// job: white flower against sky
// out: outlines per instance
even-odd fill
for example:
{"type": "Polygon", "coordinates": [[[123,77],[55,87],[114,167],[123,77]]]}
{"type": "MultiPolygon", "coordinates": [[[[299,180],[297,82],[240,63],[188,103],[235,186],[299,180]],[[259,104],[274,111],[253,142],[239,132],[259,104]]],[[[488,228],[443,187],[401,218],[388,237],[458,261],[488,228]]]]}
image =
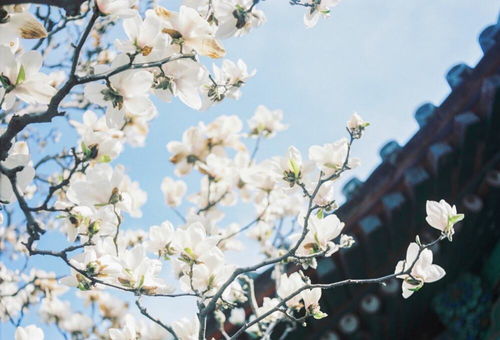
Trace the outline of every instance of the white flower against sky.
{"type": "Polygon", "coordinates": [[[97,7],[102,14],[107,15],[115,16],[125,18],[133,17],[138,12],[132,8],[136,5],[137,1],[135,0],[96,0],[97,7]]]}
{"type": "Polygon", "coordinates": [[[185,182],[181,180],[175,180],[169,177],[165,177],[162,182],[161,186],[161,190],[164,196],[165,202],[168,206],[175,207],[180,205],[185,194],[187,190],[187,186],[185,182]]]}
{"type": "MultiPolygon", "coordinates": [[[[149,92],[153,84],[153,74],[146,70],[139,70],[130,69],[116,74],[109,77],[109,86],[105,84],[96,82],[91,83],[85,86],[85,96],[91,102],[104,107],[116,109],[124,115],[127,111],[135,115],[146,115],[155,110],[155,107],[149,97],[149,92]]],[[[98,67],[95,73],[103,73],[109,70],[113,70],[129,62],[127,55],[121,54],[113,60],[111,67],[98,67]]]]}
{"type": "Polygon", "coordinates": [[[212,26],[195,10],[186,6],[180,6],[179,12],[173,12],[161,7],[156,8],[156,13],[161,20],[162,27],[162,31],[167,34],[172,38],[173,43],[178,45],[184,53],[189,52],[192,50],[201,55],[213,58],[219,58],[225,56],[225,51],[220,42],[215,39],[215,33],[216,27],[212,26]]]}
{"type": "Polygon", "coordinates": [[[15,334],[15,340],[44,340],[44,334],[43,330],[34,325],[30,325],[26,327],[17,327],[15,334]]]}
{"type": "Polygon", "coordinates": [[[306,11],[307,11],[304,15],[304,24],[309,28],[313,27],[317,24],[320,17],[330,17],[330,8],[336,6],[341,0],[308,0],[304,2],[310,5],[310,7],[306,7],[306,11]]]}
{"type": "Polygon", "coordinates": [[[14,5],[10,6],[2,6],[2,8],[5,12],[5,16],[0,21],[0,45],[9,46],[10,48],[14,47],[14,51],[18,45],[18,38],[31,39],[39,39],[47,36],[47,32],[45,28],[29,11],[29,5],[14,5]]]}
{"type": "Polygon", "coordinates": [[[280,110],[271,110],[266,107],[262,105],[259,105],[256,110],[253,116],[248,121],[249,128],[252,135],[262,135],[269,138],[274,136],[278,132],[285,130],[288,127],[282,123],[283,116],[283,112],[280,110]]]}
{"type": "Polygon", "coordinates": [[[13,106],[16,97],[29,104],[48,104],[50,100],[56,93],[56,89],[50,85],[49,79],[47,75],[39,72],[43,62],[41,54],[36,51],[29,51],[19,56],[14,55],[10,49],[4,46],[0,46],[0,60],[3,60],[0,64],[0,84],[2,87],[0,90],[0,100],[4,97],[2,108],[7,110],[13,106]]]}
{"type": "MultiPolygon", "coordinates": [[[[23,192],[28,186],[35,176],[35,170],[31,164],[28,146],[27,142],[19,141],[12,146],[5,161],[0,161],[0,165],[7,169],[13,169],[22,165],[22,170],[16,173],[16,182],[18,191],[22,194],[23,192]]],[[[16,200],[16,198],[9,178],[5,175],[0,173],[0,201],[9,202],[16,200]]]]}

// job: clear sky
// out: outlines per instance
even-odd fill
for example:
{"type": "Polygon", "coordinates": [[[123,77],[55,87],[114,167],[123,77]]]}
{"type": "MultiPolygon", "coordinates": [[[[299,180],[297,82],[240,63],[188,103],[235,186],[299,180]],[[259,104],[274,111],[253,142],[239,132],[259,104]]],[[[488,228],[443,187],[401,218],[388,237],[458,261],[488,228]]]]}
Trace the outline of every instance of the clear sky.
{"type": "MultiPolygon", "coordinates": [[[[258,105],[262,104],[272,109],[283,109],[289,129],[263,144],[257,159],[284,153],[289,145],[293,144],[305,154],[310,145],[331,142],[345,135],[345,124],[354,110],[371,123],[368,131],[354,149],[354,156],[361,158],[363,164],[351,173],[364,180],[379,162],[378,152],[381,146],[391,138],[403,144],[417,131],[418,126],[413,117],[415,109],[424,102],[431,102],[437,105],[446,97],[450,90],[444,76],[453,65],[462,61],[473,67],[483,55],[476,38],[483,29],[497,21],[500,2],[493,0],[411,0],[400,1],[378,0],[345,0],[332,10],[332,18],[320,21],[316,28],[308,29],[302,24],[303,8],[290,6],[286,0],[265,0],[258,6],[266,12],[267,23],[246,36],[231,39],[224,42],[229,58],[234,60],[241,58],[257,73],[243,89],[243,97],[238,101],[229,99],[205,112],[195,112],[177,101],[171,104],[157,102],[160,114],[151,124],[151,131],[145,148],[128,148],[116,162],[126,165],[128,174],[135,180],[140,180],[142,188],[148,192],[148,202],[143,209],[144,218],[126,221],[128,226],[144,228],[167,219],[178,221],[165,207],[159,186],[164,176],[173,176],[173,167],[168,163],[167,142],[180,139],[183,130],[201,120],[208,123],[221,114],[235,114],[245,121],[251,116],[258,105]]],[[[181,300],[173,308],[164,300],[154,309],[166,320],[183,316],[191,311],[181,300]]],[[[2,327],[0,339],[8,339],[11,331],[2,327]]],[[[58,272],[64,272],[63,266],[57,266],[58,272]]],[[[250,216],[244,216],[242,223],[249,220],[250,216]]],[[[174,9],[168,6],[169,1],[163,1],[164,6],[174,9]]],[[[56,263],[43,258],[44,263],[56,263]]]]}

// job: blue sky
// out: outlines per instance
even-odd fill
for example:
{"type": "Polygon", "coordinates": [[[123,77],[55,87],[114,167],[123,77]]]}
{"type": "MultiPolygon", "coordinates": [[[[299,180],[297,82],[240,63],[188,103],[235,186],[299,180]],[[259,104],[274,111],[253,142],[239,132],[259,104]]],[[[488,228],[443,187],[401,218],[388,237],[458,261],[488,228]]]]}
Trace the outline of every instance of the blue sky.
{"type": "MultiPolygon", "coordinates": [[[[379,164],[378,152],[381,146],[391,138],[403,145],[419,128],[412,114],[424,102],[440,103],[450,91],[444,77],[448,69],[462,61],[473,67],[483,55],[476,38],[486,26],[496,22],[500,4],[493,0],[421,0],[417,1],[359,0],[345,0],[332,10],[332,18],[320,21],[316,28],[306,29],[302,22],[303,8],[290,6],[287,1],[265,0],[260,6],[266,13],[267,23],[250,34],[224,42],[229,58],[234,60],[241,58],[257,73],[243,89],[243,96],[239,101],[227,100],[205,112],[196,112],[177,102],[170,104],[157,102],[160,114],[151,124],[151,131],[145,148],[128,148],[116,162],[126,165],[130,177],[141,182],[141,187],[148,192],[148,202],[143,209],[144,217],[140,219],[127,219],[127,227],[144,228],[167,219],[177,222],[176,217],[165,207],[159,186],[164,176],[173,176],[173,167],[168,163],[167,142],[179,139],[186,128],[200,121],[210,122],[221,114],[237,114],[244,122],[251,116],[258,105],[262,104],[272,109],[282,109],[290,129],[263,143],[257,159],[284,153],[289,145],[293,144],[306,154],[309,145],[330,142],[345,136],[345,124],[354,110],[372,125],[354,149],[354,156],[361,158],[363,165],[351,172],[363,180],[379,164]]],[[[187,314],[192,310],[179,300],[174,308],[157,307],[157,312],[169,319],[187,314]]],[[[49,263],[53,270],[66,271],[54,261],[39,258],[35,263],[49,263]]],[[[243,223],[251,218],[248,212],[240,214],[231,217],[243,223]]],[[[0,339],[9,339],[10,327],[1,327],[0,339]]]]}

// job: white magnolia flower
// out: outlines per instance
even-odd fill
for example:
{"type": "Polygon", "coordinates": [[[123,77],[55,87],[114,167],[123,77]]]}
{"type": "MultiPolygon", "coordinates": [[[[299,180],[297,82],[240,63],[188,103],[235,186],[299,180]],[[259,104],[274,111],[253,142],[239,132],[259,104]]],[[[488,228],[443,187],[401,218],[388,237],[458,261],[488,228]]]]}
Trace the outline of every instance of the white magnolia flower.
{"type": "Polygon", "coordinates": [[[55,296],[51,296],[42,300],[42,302],[39,309],[39,313],[43,321],[49,323],[63,320],[72,314],[70,305],[69,301],[63,301],[55,296]]]}
{"type": "MultiPolygon", "coordinates": [[[[305,283],[298,271],[293,273],[289,275],[289,276],[285,273],[281,275],[279,280],[279,284],[277,288],[277,295],[282,299],[287,297],[305,285],[305,283]]],[[[302,297],[300,293],[295,296],[287,301],[286,304],[289,308],[300,309],[301,307],[301,301],[302,297]]]]}
{"type": "Polygon", "coordinates": [[[169,286],[159,277],[162,265],[161,261],[155,259],[151,259],[146,256],[145,248],[141,245],[138,245],[131,249],[120,252],[118,262],[122,267],[122,272],[118,275],[117,280],[123,286],[144,292],[148,294],[171,293],[174,289],[169,286]]]}
{"type": "Polygon", "coordinates": [[[138,13],[130,18],[123,19],[123,27],[128,39],[123,41],[117,40],[115,43],[121,52],[130,54],[139,53],[145,57],[150,55],[155,50],[164,48],[166,41],[160,30],[160,21],[158,17],[154,15],[152,10],[148,10],[144,19],[144,21],[138,13]]]}
{"type": "Polygon", "coordinates": [[[17,327],[15,334],[15,340],[44,340],[44,334],[43,330],[34,325],[30,325],[26,327],[17,327]]]}
{"type": "Polygon", "coordinates": [[[262,135],[269,138],[274,136],[276,132],[283,131],[288,127],[281,122],[283,118],[283,112],[280,110],[270,110],[266,107],[260,104],[257,108],[253,116],[248,120],[248,124],[252,135],[262,135]]]}
{"type": "Polygon", "coordinates": [[[281,177],[289,186],[289,187],[293,187],[302,177],[302,158],[301,154],[299,150],[293,146],[290,146],[287,153],[285,157],[276,158],[274,163],[277,176],[281,177]]]}
{"type": "Polygon", "coordinates": [[[235,325],[241,325],[245,322],[246,318],[246,314],[244,309],[242,308],[235,308],[231,310],[231,313],[229,318],[229,322],[235,325]]]}
{"type": "MultiPolygon", "coordinates": [[[[0,162],[1,166],[7,169],[13,169],[22,165],[22,170],[16,173],[16,182],[18,191],[22,194],[29,184],[33,179],[35,175],[35,171],[31,163],[28,146],[27,142],[16,142],[9,151],[6,160],[0,162]]],[[[8,177],[0,173],[0,201],[6,202],[10,202],[16,199],[11,183],[8,177]]]]}
{"type": "Polygon", "coordinates": [[[67,198],[75,204],[98,208],[110,205],[127,212],[134,217],[141,217],[140,207],[145,203],[147,197],[145,192],[140,189],[137,182],[132,182],[129,177],[125,175],[125,170],[123,166],[119,165],[113,168],[108,164],[100,163],[88,169],[82,178],[73,178],[67,192],[67,198]]]}
{"type": "Polygon", "coordinates": [[[178,141],[172,141],[167,144],[167,149],[172,155],[169,161],[176,165],[176,169],[175,171],[177,175],[185,175],[190,172],[198,160],[204,160],[208,153],[206,139],[202,131],[199,127],[191,127],[184,132],[182,138],[182,142],[178,141]]]}
{"type": "Polygon", "coordinates": [[[247,33],[254,27],[262,25],[266,19],[263,11],[257,9],[254,4],[253,0],[184,0],[183,4],[195,9],[212,24],[216,23],[217,29],[216,36],[221,39],[228,38],[232,36],[241,36],[247,33]]]}
{"type": "MultiPolygon", "coordinates": [[[[127,111],[135,115],[146,115],[155,110],[155,107],[149,97],[149,91],[153,83],[153,74],[146,70],[139,70],[129,69],[113,75],[109,77],[109,86],[101,83],[94,82],[87,85],[84,92],[87,99],[93,103],[106,107],[116,109],[124,115],[127,111]]],[[[129,62],[128,57],[123,54],[115,58],[110,68],[104,67],[99,67],[99,73],[104,72],[110,69],[115,69],[129,62]]]]}
{"type": "Polygon", "coordinates": [[[218,241],[217,237],[211,237],[207,236],[206,230],[200,222],[196,222],[189,225],[184,229],[176,229],[176,239],[182,252],[181,255],[186,262],[196,262],[203,256],[211,253],[215,248],[218,241]]]}
{"type": "Polygon", "coordinates": [[[217,291],[224,282],[226,282],[234,271],[235,266],[225,264],[224,255],[218,248],[213,248],[210,252],[198,258],[195,264],[187,270],[187,266],[180,280],[182,290],[187,291],[201,292],[205,295],[212,295],[217,291]]]}
{"type": "Polygon", "coordinates": [[[321,16],[326,17],[330,16],[330,7],[336,6],[341,0],[307,0],[305,3],[311,6],[310,7],[306,7],[307,11],[304,17],[304,24],[309,28],[314,27],[318,21],[321,16]]]}
{"type": "Polygon", "coordinates": [[[215,101],[219,101],[226,97],[229,97],[235,99],[239,99],[241,95],[241,91],[240,89],[247,81],[247,80],[255,75],[256,70],[249,72],[245,63],[240,58],[236,63],[230,60],[224,59],[221,68],[213,64],[213,79],[215,84],[208,85],[208,96],[215,101]]]}
{"type": "MultiPolygon", "coordinates": [[[[97,253],[95,248],[87,246],[83,252],[74,256],[70,261],[71,264],[80,270],[85,272],[87,276],[107,281],[116,276],[121,272],[121,268],[110,255],[102,255],[97,253]]],[[[61,279],[61,283],[70,286],[77,287],[82,290],[87,290],[91,288],[89,280],[85,276],[74,270],[72,270],[72,275],[61,279]]]]}
{"type": "Polygon", "coordinates": [[[3,88],[4,96],[3,109],[9,109],[13,106],[16,97],[29,104],[48,104],[50,100],[56,93],[56,89],[50,85],[49,77],[45,74],[39,72],[43,62],[41,54],[36,51],[29,51],[20,56],[15,56],[8,47],[0,46],[0,60],[3,60],[0,64],[0,84],[3,88]]]}
{"type": "MultiPolygon", "coordinates": [[[[93,320],[88,316],[81,313],[76,313],[69,315],[66,319],[61,322],[61,328],[66,331],[70,333],[79,333],[83,335],[88,335],[89,330],[91,330],[93,325],[93,320]]],[[[39,339],[33,338],[33,340],[37,340],[39,339]]]]}
{"type": "MultiPolygon", "coordinates": [[[[335,143],[324,144],[324,146],[314,145],[309,148],[309,159],[317,164],[316,165],[323,173],[327,177],[341,170],[346,160],[348,152],[348,143],[347,139],[343,138],[335,143]]],[[[347,160],[347,166],[350,168],[357,166],[358,162],[351,159],[347,160]]]]}
{"type": "Polygon", "coordinates": [[[327,316],[327,314],[322,312],[320,309],[319,301],[323,291],[319,288],[314,288],[312,289],[305,290],[301,292],[301,296],[303,300],[304,306],[307,312],[311,315],[316,319],[321,319],[327,316]]]}
{"type": "Polygon", "coordinates": [[[121,328],[110,328],[108,331],[111,340],[136,340],[138,336],[138,331],[136,321],[130,314],[126,314],[123,324],[121,328]]]}
{"type": "Polygon", "coordinates": [[[439,230],[451,241],[454,233],[454,224],[464,219],[464,214],[458,214],[455,205],[451,206],[444,200],[440,200],[439,202],[433,201],[427,201],[426,205],[426,209],[427,215],[426,220],[430,226],[439,230]]]}
{"type": "Polygon", "coordinates": [[[221,44],[215,38],[215,34],[216,26],[212,26],[195,10],[186,6],[181,6],[178,13],[169,11],[161,7],[156,7],[155,12],[162,21],[163,32],[169,35],[172,39],[173,43],[179,45],[183,52],[189,52],[194,49],[199,55],[208,56],[212,58],[219,58],[225,56],[225,51],[221,44]]]}
{"type": "Polygon", "coordinates": [[[175,237],[174,229],[171,223],[166,221],[159,226],[152,226],[149,230],[148,236],[149,240],[147,244],[148,244],[148,250],[158,255],[167,259],[171,256],[175,254],[179,251],[177,243],[175,237]]]}
{"type": "Polygon", "coordinates": [[[172,327],[180,340],[198,340],[199,326],[200,328],[198,317],[191,318],[193,319],[183,318],[172,323],[172,327]]]}
{"type": "Polygon", "coordinates": [[[181,180],[176,181],[169,177],[165,177],[162,182],[161,186],[161,190],[163,193],[166,204],[169,206],[175,207],[180,205],[182,201],[183,196],[184,196],[187,190],[187,186],[185,182],[181,180]]]}
{"type": "Polygon", "coordinates": [[[47,32],[43,25],[29,12],[29,6],[23,5],[16,5],[12,6],[2,6],[1,10],[3,11],[0,20],[0,45],[12,47],[17,45],[17,38],[32,39],[40,39],[47,36],[47,32]]]}
{"type": "Polygon", "coordinates": [[[245,146],[240,140],[241,132],[243,125],[238,116],[234,115],[226,116],[228,115],[221,115],[207,125],[200,123],[200,126],[204,133],[210,144],[210,152],[218,155],[219,156],[225,155],[223,148],[226,147],[232,148],[238,151],[242,151],[246,150],[245,146]]]}
{"type": "Polygon", "coordinates": [[[117,157],[122,152],[123,146],[122,140],[123,136],[123,132],[116,129],[109,128],[106,122],[106,118],[102,117],[98,118],[94,112],[90,111],[86,111],[83,115],[81,123],[77,121],[71,120],[70,124],[74,126],[81,137],[80,145],[82,146],[85,156],[98,162],[108,162],[117,157]]]}
{"type": "MultiPolygon", "coordinates": [[[[256,312],[256,316],[259,317],[275,308],[280,302],[280,300],[275,298],[264,297],[262,306],[257,308],[256,312]]],[[[281,313],[276,311],[265,317],[261,322],[270,323],[279,319],[282,315],[281,313]]]]}
{"type": "Polygon", "coordinates": [[[200,92],[200,87],[207,77],[207,70],[199,63],[190,59],[181,59],[165,63],[161,67],[161,72],[156,75],[153,92],[161,99],[167,102],[171,101],[173,96],[177,97],[186,105],[196,110],[202,109],[202,100],[200,92]]]}
{"type": "Polygon", "coordinates": [[[214,15],[217,20],[218,24],[217,36],[221,38],[227,38],[233,36],[240,36],[249,32],[253,28],[262,25],[266,20],[264,12],[253,7],[254,1],[252,0],[219,0],[214,3],[214,15]],[[248,10],[252,7],[251,11],[248,10]]]}
{"type": "Polygon", "coordinates": [[[347,127],[354,139],[355,138],[360,138],[362,135],[363,131],[366,127],[370,125],[369,123],[364,121],[356,112],[354,112],[351,118],[347,123],[347,127]]]}
{"type": "Polygon", "coordinates": [[[439,280],[446,274],[443,268],[432,263],[433,259],[433,254],[431,250],[425,249],[420,252],[420,248],[417,243],[410,243],[410,244],[407,250],[406,259],[398,262],[395,270],[395,274],[408,271],[412,266],[411,273],[397,276],[398,278],[403,279],[402,288],[402,294],[404,298],[407,298],[417,291],[426,283],[431,283],[439,280]]]}
{"type": "MultiPolygon", "coordinates": [[[[325,256],[329,256],[338,250],[338,245],[331,241],[339,236],[344,226],[344,223],[340,221],[336,215],[332,214],[323,218],[313,215],[310,216],[308,222],[308,232],[297,251],[297,254],[304,255],[312,254],[323,251],[326,251],[325,256]]],[[[298,233],[290,236],[291,242],[296,242],[302,234],[298,233]]],[[[303,217],[299,217],[299,224],[304,225],[303,217]]]]}
{"type": "Polygon", "coordinates": [[[97,7],[102,14],[106,15],[110,15],[125,18],[127,18],[135,16],[137,12],[133,7],[135,7],[137,0],[96,0],[97,7]]]}

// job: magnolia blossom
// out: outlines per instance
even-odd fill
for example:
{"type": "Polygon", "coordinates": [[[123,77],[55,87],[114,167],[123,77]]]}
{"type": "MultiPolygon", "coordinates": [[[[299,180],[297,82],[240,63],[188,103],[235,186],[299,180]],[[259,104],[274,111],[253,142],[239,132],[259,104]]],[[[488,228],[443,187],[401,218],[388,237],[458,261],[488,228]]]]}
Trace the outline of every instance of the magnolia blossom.
{"type": "Polygon", "coordinates": [[[369,123],[364,121],[359,115],[355,112],[347,123],[347,127],[353,138],[360,138],[362,134],[364,129],[368,126],[369,126],[369,123]]]}
{"type": "Polygon", "coordinates": [[[287,156],[278,158],[275,163],[277,175],[281,176],[284,181],[287,182],[290,187],[292,187],[301,180],[302,174],[302,158],[301,154],[299,150],[293,146],[289,146],[287,156]]]}
{"type": "Polygon", "coordinates": [[[137,339],[138,334],[135,321],[129,314],[125,318],[126,322],[123,326],[122,328],[110,328],[108,332],[109,332],[109,337],[113,340],[133,340],[137,339]]]}
{"type": "Polygon", "coordinates": [[[221,38],[227,38],[233,36],[240,36],[246,34],[253,28],[262,25],[266,19],[263,11],[258,9],[253,6],[253,0],[185,0],[184,4],[195,9],[205,17],[207,17],[210,23],[216,23],[217,27],[216,37],[221,38]]]}
{"type": "Polygon", "coordinates": [[[189,7],[181,6],[178,13],[169,11],[162,7],[158,7],[154,10],[161,20],[162,27],[162,32],[170,35],[173,43],[179,45],[183,52],[189,52],[194,49],[198,54],[215,58],[219,58],[225,56],[225,51],[221,44],[215,38],[215,27],[210,25],[197,11],[189,7]]]}
{"type": "Polygon", "coordinates": [[[167,102],[171,101],[173,96],[177,97],[186,105],[196,110],[202,109],[202,100],[200,92],[200,84],[206,81],[207,75],[207,71],[201,64],[190,59],[181,59],[166,63],[161,66],[161,72],[156,75],[153,87],[153,92],[161,99],[167,102]]]}
{"type": "Polygon", "coordinates": [[[137,0],[96,0],[97,6],[100,12],[105,15],[109,15],[126,18],[134,16],[137,12],[133,8],[136,4],[137,0]]]}
{"type": "MultiPolygon", "coordinates": [[[[110,108],[115,108],[124,115],[127,111],[135,115],[146,115],[155,110],[154,105],[149,98],[149,91],[153,83],[153,74],[145,70],[139,70],[130,69],[116,74],[109,77],[109,85],[95,82],[88,84],[85,88],[85,96],[92,102],[99,105],[110,108]]],[[[112,70],[128,63],[128,57],[122,54],[115,59],[111,65],[110,69],[112,70]]],[[[99,67],[97,71],[101,73],[108,71],[108,67],[99,67]]]]}
{"type": "MultiPolygon", "coordinates": [[[[16,142],[9,150],[6,160],[0,162],[1,166],[7,169],[14,169],[18,167],[23,167],[21,171],[16,172],[16,183],[18,191],[22,194],[29,184],[33,179],[35,175],[35,170],[31,164],[28,146],[27,142],[16,142]]],[[[0,172],[0,201],[5,202],[10,202],[16,199],[16,197],[9,178],[0,172]]]]}
{"type": "Polygon", "coordinates": [[[280,110],[270,110],[266,107],[262,105],[259,105],[256,110],[253,116],[248,120],[248,124],[252,135],[262,135],[269,138],[274,136],[276,132],[282,131],[286,129],[286,125],[281,122],[283,118],[283,112],[280,110]]]}
{"type": "Polygon", "coordinates": [[[148,250],[166,259],[175,254],[179,251],[177,243],[175,237],[174,229],[171,223],[166,221],[159,226],[153,226],[149,229],[149,233],[148,250]]]}
{"type": "Polygon", "coordinates": [[[161,187],[164,197],[166,204],[173,207],[179,206],[181,204],[183,196],[184,196],[187,190],[187,186],[185,182],[181,180],[176,181],[169,177],[165,177],[162,182],[161,187]]]}
{"type": "Polygon", "coordinates": [[[3,103],[2,108],[6,110],[13,106],[16,97],[30,104],[48,104],[50,100],[56,93],[56,89],[50,85],[48,76],[39,72],[43,62],[41,54],[36,51],[29,51],[19,56],[15,56],[10,49],[4,46],[0,46],[0,60],[3,60],[0,64],[0,83],[2,87],[0,90],[0,100],[3,96],[3,103]]]}
{"type": "Polygon", "coordinates": [[[14,5],[12,6],[2,6],[1,10],[5,11],[0,19],[0,45],[3,45],[13,47],[17,46],[17,38],[32,39],[39,39],[47,36],[47,32],[45,28],[29,11],[29,5],[14,5]]]}
{"type": "Polygon", "coordinates": [[[206,142],[201,129],[197,127],[191,127],[184,132],[182,138],[182,142],[178,141],[172,141],[167,144],[167,149],[172,155],[169,161],[176,165],[176,175],[185,175],[191,171],[197,161],[206,157],[208,153],[206,142]]]}
{"type": "Polygon", "coordinates": [[[336,6],[341,0],[308,0],[304,2],[311,7],[307,7],[307,12],[304,16],[304,24],[309,28],[314,27],[318,21],[321,16],[326,17],[330,16],[330,7],[336,6]]]}
{"type": "Polygon", "coordinates": [[[198,318],[195,317],[191,319],[185,318],[181,319],[172,323],[172,327],[175,332],[177,336],[180,340],[197,340],[200,326],[198,318]]]}
{"type": "Polygon", "coordinates": [[[34,325],[30,325],[26,327],[17,327],[15,334],[15,340],[44,340],[44,334],[43,330],[34,325]]]}
{"type": "Polygon", "coordinates": [[[316,165],[323,173],[327,177],[332,175],[341,170],[346,162],[349,168],[357,167],[358,161],[353,159],[346,160],[349,148],[349,142],[344,137],[340,140],[333,143],[325,144],[322,146],[314,145],[309,148],[309,159],[317,164],[316,165]]]}
{"type": "MultiPolygon", "coordinates": [[[[104,255],[98,254],[94,248],[86,247],[84,252],[76,255],[70,260],[70,263],[77,268],[85,272],[87,276],[105,281],[109,281],[109,279],[119,274],[121,270],[121,268],[112,257],[111,255],[104,255]]],[[[90,283],[82,274],[74,270],[73,270],[71,276],[66,277],[61,280],[62,283],[71,286],[77,287],[82,290],[86,290],[91,288],[90,283]]]]}
{"type": "MultiPolygon", "coordinates": [[[[280,302],[278,299],[274,298],[264,297],[262,306],[257,308],[255,315],[258,317],[274,309],[280,302]]],[[[276,311],[272,313],[265,317],[262,321],[266,323],[270,323],[279,319],[282,315],[281,313],[276,311]]]]}
{"type": "MultiPolygon", "coordinates": [[[[305,285],[305,283],[298,271],[288,275],[285,273],[280,276],[279,283],[277,289],[277,294],[280,298],[284,299],[290,295],[298,290],[305,285]]],[[[291,308],[299,309],[302,307],[300,302],[302,298],[301,294],[299,293],[292,298],[287,301],[286,305],[291,308]]]]}
{"type": "Polygon", "coordinates": [[[213,86],[207,85],[208,91],[207,95],[214,101],[219,101],[227,97],[238,99],[240,98],[241,94],[240,88],[247,82],[247,80],[255,75],[256,70],[248,72],[247,66],[240,58],[236,63],[230,60],[225,59],[220,67],[213,65],[213,70],[214,76],[212,80],[216,83],[213,86]]]}
{"type": "Polygon", "coordinates": [[[122,137],[123,139],[123,132],[119,130],[113,129],[108,127],[105,117],[98,118],[94,112],[90,111],[86,111],[83,115],[83,120],[81,123],[77,121],[70,121],[82,138],[80,144],[83,150],[82,150],[88,158],[101,162],[108,162],[118,156],[121,152],[123,148],[122,137]]]}
{"type": "Polygon", "coordinates": [[[426,209],[427,215],[426,220],[430,226],[441,231],[451,242],[454,232],[454,224],[464,219],[464,214],[457,214],[457,211],[455,205],[451,206],[444,200],[440,200],[439,202],[433,201],[427,201],[426,205],[426,209]]]}
{"type": "Polygon", "coordinates": [[[402,287],[402,294],[404,298],[410,297],[414,292],[420,290],[425,283],[431,283],[439,280],[446,274],[443,268],[432,263],[433,259],[433,252],[429,249],[420,250],[420,246],[416,243],[410,243],[410,244],[407,250],[406,259],[397,263],[395,270],[395,274],[405,272],[411,269],[410,273],[396,276],[403,280],[402,287]]]}
{"type": "Polygon", "coordinates": [[[149,56],[153,51],[159,47],[162,48],[166,43],[163,35],[161,35],[160,28],[160,22],[157,16],[155,16],[153,10],[147,10],[145,19],[143,20],[137,12],[130,18],[123,19],[123,27],[128,39],[124,41],[117,40],[115,43],[120,51],[131,54],[139,53],[144,57],[149,56]]]}
{"type": "Polygon", "coordinates": [[[205,229],[201,223],[197,222],[191,224],[184,229],[178,229],[176,232],[176,236],[180,249],[182,249],[182,257],[184,261],[188,262],[195,261],[193,262],[199,261],[200,257],[209,254],[214,250],[218,240],[214,237],[208,237],[206,233],[205,229]]]}
{"type": "Polygon", "coordinates": [[[140,217],[141,215],[140,207],[145,203],[147,197],[145,192],[140,189],[137,182],[132,182],[129,177],[125,175],[124,167],[119,165],[114,168],[107,164],[101,163],[87,170],[85,174],[81,179],[74,177],[71,182],[67,194],[67,198],[75,204],[98,208],[110,205],[128,212],[131,216],[140,217]]]}
{"type": "Polygon", "coordinates": [[[39,313],[41,317],[44,322],[54,322],[57,320],[64,320],[67,316],[71,314],[71,309],[69,301],[61,301],[58,297],[54,296],[50,296],[42,300],[42,302],[39,309],[39,313]]]}
{"type": "Polygon", "coordinates": [[[70,315],[61,322],[61,328],[66,331],[70,333],[79,333],[83,335],[88,335],[88,331],[92,328],[93,324],[93,320],[88,316],[81,313],[76,313],[70,315]]]}
{"type": "MultiPolygon", "coordinates": [[[[339,246],[331,241],[339,236],[344,226],[344,223],[340,221],[336,215],[332,214],[322,218],[312,214],[309,218],[307,228],[309,230],[304,239],[301,243],[296,254],[303,255],[313,254],[318,252],[325,251],[325,256],[329,256],[338,250],[339,246]]],[[[290,237],[293,243],[300,238],[301,233],[293,235],[290,237]]],[[[299,218],[299,223],[303,226],[303,218],[299,218]]]]}
{"type": "Polygon", "coordinates": [[[122,285],[148,294],[171,293],[174,289],[167,285],[163,280],[158,277],[161,271],[162,264],[159,260],[151,259],[146,256],[145,248],[140,245],[120,253],[116,263],[122,266],[122,273],[118,274],[117,281],[122,285]]]}
{"type": "Polygon", "coordinates": [[[240,325],[244,323],[246,318],[246,314],[244,309],[242,308],[235,308],[231,310],[231,313],[229,318],[229,322],[235,325],[240,325]]]}

